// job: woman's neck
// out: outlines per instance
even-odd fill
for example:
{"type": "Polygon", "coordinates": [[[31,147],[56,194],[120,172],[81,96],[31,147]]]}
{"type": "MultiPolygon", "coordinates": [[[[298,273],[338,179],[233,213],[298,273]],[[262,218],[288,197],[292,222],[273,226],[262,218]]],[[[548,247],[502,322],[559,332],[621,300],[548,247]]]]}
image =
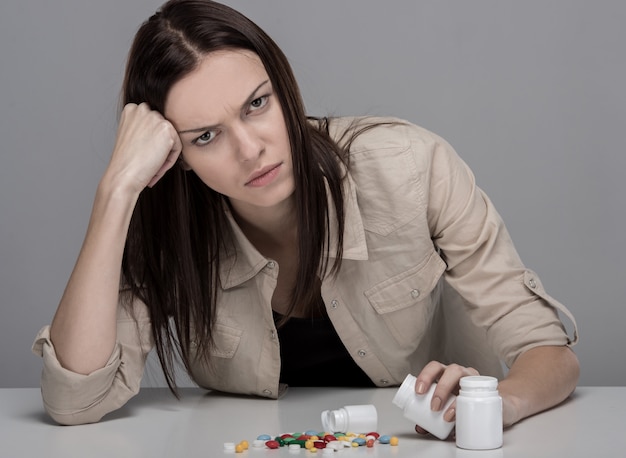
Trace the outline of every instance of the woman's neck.
{"type": "Polygon", "coordinates": [[[295,245],[297,233],[297,220],[294,206],[293,199],[289,199],[272,207],[256,207],[249,206],[231,205],[234,218],[246,236],[257,248],[261,253],[265,254],[266,248],[274,249],[279,248],[283,249],[286,247],[295,245]]]}

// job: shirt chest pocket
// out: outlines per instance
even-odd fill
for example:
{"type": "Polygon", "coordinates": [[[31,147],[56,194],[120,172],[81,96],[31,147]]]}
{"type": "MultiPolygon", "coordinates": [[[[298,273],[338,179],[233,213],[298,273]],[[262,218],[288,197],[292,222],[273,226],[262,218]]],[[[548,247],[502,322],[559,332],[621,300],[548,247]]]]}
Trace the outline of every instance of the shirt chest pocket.
{"type": "MultiPolygon", "coordinates": [[[[223,324],[218,322],[213,325],[212,333],[213,345],[210,347],[209,352],[210,357],[232,359],[234,356],[240,343],[243,330],[223,324]]],[[[192,350],[198,347],[197,342],[192,341],[192,350]]]]}
{"type": "Polygon", "coordinates": [[[391,333],[400,345],[417,347],[422,336],[430,324],[436,302],[433,298],[433,294],[445,269],[445,262],[434,252],[429,255],[425,261],[416,266],[383,281],[368,289],[364,293],[374,310],[385,322],[391,333]]]}
{"type": "Polygon", "coordinates": [[[235,354],[240,342],[243,331],[235,328],[218,323],[214,324],[213,334],[214,344],[210,352],[211,356],[222,358],[232,358],[235,354]]]}

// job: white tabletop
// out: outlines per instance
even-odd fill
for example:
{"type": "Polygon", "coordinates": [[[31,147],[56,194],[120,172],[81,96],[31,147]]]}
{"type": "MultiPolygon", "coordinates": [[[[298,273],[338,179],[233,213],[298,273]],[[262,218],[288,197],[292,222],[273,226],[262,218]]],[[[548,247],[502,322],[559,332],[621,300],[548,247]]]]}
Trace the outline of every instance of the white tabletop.
{"type": "MultiPolygon", "coordinates": [[[[0,389],[0,457],[108,457],[199,457],[208,458],[224,456],[224,443],[247,440],[251,443],[260,434],[277,435],[281,433],[321,429],[320,413],[324,410],[355,404],[374,404],[378,411],[379,422],[378,433],[398,436],[400,443],[395,447],[377,444],[372,448],[362,447],[335,452],[336,457],[455,457],[525,457],[626,457],[626,387],[579,387],[571,399],[559,407],[527,419],[504,431],[504,446],[499,450],[487,452],[470,452],[457,449],[453,441],[420,438],[413,432],[413,426],[391,402],[396,389],[350,389],[290,388],[279,401],[228,395],[194,389],[182,390],[182,400],[178,401],[164,389],[144,389],[123,408],[107,416],[98,424],[64,427],[57,426],[44,414],[39,389],[0,389]]],[[[227,454],[232,458],[299,457],[304,458],[321,457],[321,453],[313,454],[307,450],[293,451],[283,448],[276,450],[251,448],[242,454],[227,454]]]]}

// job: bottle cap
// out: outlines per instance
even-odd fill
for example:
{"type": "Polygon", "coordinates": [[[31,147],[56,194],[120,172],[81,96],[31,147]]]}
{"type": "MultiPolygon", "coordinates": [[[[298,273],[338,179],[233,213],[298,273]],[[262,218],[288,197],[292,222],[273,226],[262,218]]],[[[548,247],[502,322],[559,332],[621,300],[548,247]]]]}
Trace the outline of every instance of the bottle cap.
{"type": "Polygon", "coordinates": [[[492,391],[497,389],[498,383],[497,378],[489,376],[467,376],[460,379],[460,386],[462,390],[471,390],[492,391]]]}

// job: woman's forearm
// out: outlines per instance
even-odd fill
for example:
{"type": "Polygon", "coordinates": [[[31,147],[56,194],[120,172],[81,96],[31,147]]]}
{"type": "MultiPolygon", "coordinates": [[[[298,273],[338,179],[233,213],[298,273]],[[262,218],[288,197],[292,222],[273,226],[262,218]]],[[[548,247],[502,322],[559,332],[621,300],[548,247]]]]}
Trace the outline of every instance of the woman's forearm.
{"type": "Polygon", "coordinates": [[[507,376],[499,385],[499,392],[503,399],[504,421],[506,426],[516,423],[522,419],[552,407],[565,400],[574,390],[578,381],[579,373],[579,365],[577,357],[569,347],[561,346],[542,346],[531,349],[519,356],[511,368],[507,376]]]}
{"type": "Polygon", "coordinates": [[[116,339],[116,318],[120,284],[121,266],[124,247],[131,216],[136,200],[134,195],[123,192],[104,179],[98,188],[89,225],[82,248],[52,323],[50,333],[58,359],[62,366],[77,373],[88,374],[104,366],[112,354],[116,339]]]}

